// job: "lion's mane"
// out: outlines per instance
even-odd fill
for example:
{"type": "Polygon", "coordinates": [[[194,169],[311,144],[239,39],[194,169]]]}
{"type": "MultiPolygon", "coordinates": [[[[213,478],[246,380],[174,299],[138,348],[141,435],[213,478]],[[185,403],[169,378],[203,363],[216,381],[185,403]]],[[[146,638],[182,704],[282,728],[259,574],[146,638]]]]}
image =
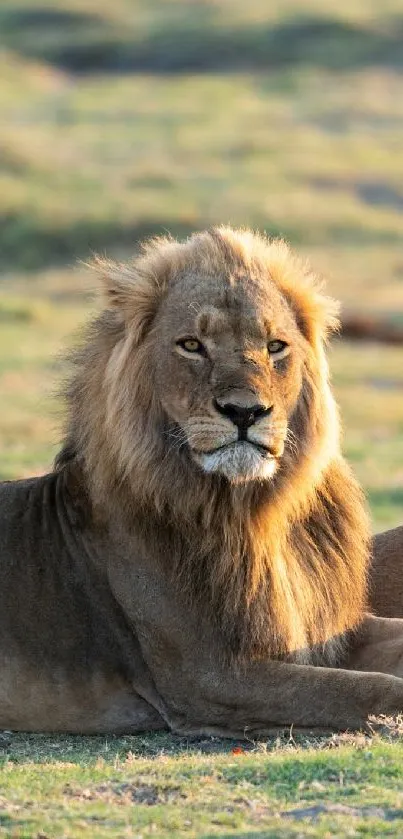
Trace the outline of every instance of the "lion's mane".
{"type": "Polygon", "coordinates": [[[129,265],[97,260],[95,264],[104,284],[106,307],[89,327],[80,348],[74,354],[72,376],[67,390],[68,420],[65,445],[57,461],[57,469],[77,467],[92,503],[95,521],[121,520],[128,532],[133,529],[148,548],[157,552],[177,583],[178,594],[209,615],[222,634],[228,654],[233,658],[269,656],[333,665],[341,658],[349,631],[359,624],[366,606],[366,579],[368,560],[368,523],[360,490],[340,454],[338,415],[329,386],[324,341],[336,323],[334,303],[324,296],[308,267],[297,259],[282,241],[271,241],[250,232],[221,228],[194,236],[182,244],[170,239],[153,240],[129,265]],[[155,387],[153,367],[157,338],[153,322],[162,296],[168,294],[172,278],[187,270],[207,274],[231,271],[235,267],[246,274],[269,273],[294,311],[308,345],[302,389],[279,473],[271,482],[234,486],[218,475],[206,475],[171,446],[165,431],[167,422],[155,387]]]}

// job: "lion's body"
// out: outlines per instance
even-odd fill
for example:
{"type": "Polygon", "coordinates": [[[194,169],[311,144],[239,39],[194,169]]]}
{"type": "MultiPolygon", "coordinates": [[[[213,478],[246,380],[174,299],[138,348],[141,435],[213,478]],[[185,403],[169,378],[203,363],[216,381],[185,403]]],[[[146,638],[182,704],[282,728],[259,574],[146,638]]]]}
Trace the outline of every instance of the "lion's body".
{"type": "Polygon", "coordinates": [[[369,600],[370,606],[374,614],[390,618],[403,618],[403,525],[391,530],[375,535],[373,542],[372,559],[370,573],[369,600]]]}
{"type": "MultiPolygon", "coordinates": [[[[133,692],[133,671],[141,672],[141,657],[136,639],[113,596],[103,571],[94,561],[91,536],[77,519],[77,510],[66,487],[65,475],[53,473],[42,478],[0,484],[0,588],[2,600],[0,614],[1,660],[0,705],[0,728],[36,730],[103,731],[124,731],[158,727],[159,715],[143,700],[133,692]]],[[[101,558],[99,548],[95,554],[101,558]]]]}
{"type": "Polygon", "coordinates": [[[107,308],[91,327],[78,354],[68,392],[69,413],[66,440],[52,475],[0,486],[0,659],[1,663],[0,726],[28,730],[131,731],[168,726],[181,732],[263,730],[275,724],[348,726],[364,722],[367,714],[403,710],[402,624],[367,618],[369,551],[368,523],[361,492],[340,454],[337,415],[328,382],[322,339],[333,318],[332,304],[320,295],[311,277],[282,244],[272,244],[250,234],[223,230],[197,236],[184,245],[166,241],[152,246],[131,266],[107,266],[107,308]]]}

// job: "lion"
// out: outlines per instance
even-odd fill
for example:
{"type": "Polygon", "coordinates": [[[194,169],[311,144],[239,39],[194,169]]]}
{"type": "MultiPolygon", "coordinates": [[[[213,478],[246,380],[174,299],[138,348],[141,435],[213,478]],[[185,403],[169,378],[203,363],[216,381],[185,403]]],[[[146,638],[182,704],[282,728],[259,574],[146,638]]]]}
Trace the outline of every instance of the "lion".
{"type": "Polygon", "coordinates": [[[371,611],[380,616],[391,618],[402,618],[403,614],[403,525],[382,533],[376,534],[373,540],[370,571],[369,600],[371,611]]]}
{"type": "Polygon", "coordinates": [[[146,243],[136,257],[123,265],[98,258],[94,263],[103,287],[104,307],[88,328],[80,347],[73,353],[71,377],[66,389],[67,415],[64,442],[50,475],[3,484],[0,491],[1,641],[0,726],[15,730],[93,733],[167,729],[184,734],[257,735],[283,725],[345,729],[365,725],[369,714],[393,714],[403,710],[403,621],[369,615],[370,531],[363,495],[340,451],[338,414],[329,381],[325,349],[327,337],[337,328],[337,305],[323,293],[312,271],[282,242],[248,231],[222,227],[194,235],[182,243],[165,237],[146,243]]]}

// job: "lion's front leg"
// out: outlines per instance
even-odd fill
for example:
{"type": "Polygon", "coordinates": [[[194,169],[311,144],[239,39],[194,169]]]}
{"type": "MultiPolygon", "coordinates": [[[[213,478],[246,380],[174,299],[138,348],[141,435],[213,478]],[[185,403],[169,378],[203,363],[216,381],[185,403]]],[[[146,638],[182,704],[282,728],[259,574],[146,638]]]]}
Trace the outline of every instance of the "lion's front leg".
{"type": "Polygon", "coordinates": [[[384,673],[389,674],[403,678],[403,619],[382,618],[371,615],[367,615],[357,635],[357,644],[349,655],[348,662],[344,666],[351,670],[384,673]]]}
{"type": "Polygon", "coordinates": [[[275,661],[248,664],[237,673],[231,668],[217,667],[212,660],[208,669],[199,661],[194,661],[186,673],[182,669],[158,674],[158,689],[165,706],[165,717],[172,731],[184,734],[220,733],[232,737],[234,732],[263,732],[275,726],[291,725],[295,726],[340,729],[364,727],[369,716],[384,714],[390,716],[403,712],[403,679],[379,672],[363,672],[292,664],[275,661]]]}

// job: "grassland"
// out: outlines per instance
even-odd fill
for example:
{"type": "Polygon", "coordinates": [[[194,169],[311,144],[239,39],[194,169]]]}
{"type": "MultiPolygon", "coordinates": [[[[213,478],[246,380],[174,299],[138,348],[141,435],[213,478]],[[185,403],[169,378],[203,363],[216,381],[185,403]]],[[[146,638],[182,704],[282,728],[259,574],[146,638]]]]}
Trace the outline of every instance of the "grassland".
{"type": "MultiPolygon", "coordinates": [[[[180,234],[218,222],[252,225],[287,237],[328,279],[328,288],[347,308],[403,320],[403,261],[401,249],[403,106],[401,77],[403,25],[399,0],[385,0],[377,10],[370,0],[341,0],[325,4],[316,0],[230,0],[113,0],[4,0],[0,5],[0,378],[0,479],[39,473],[49,468],[61,435],[61,401],[54,396],[64,372],[59,354],[94,307],[91,277],[71,266],[94,249],[122,255],[131,251],[139,237],[167,230],[180,234]]],[[[187,741],[165,735],[118,738],[56,737],[0,734],[0,836],[43,839],[94,837],[203,837],[402,836],[403,828],[401,724],[373,736],[318,737],[281,734],[265,743],[228,743],[218,740],[187,741]]],[[[368,494],[375,530],[403,521],[403,369],[401,349],[336,341],[330,347],[331,370],[345,430],[344,448],[368,494]]]]}
{"type": "Polygon", "coordinates": [[[162,735],[151,738],[52,738],[40,736],[4,735],[1,781],[0,835],[22,837],[68,837],[72,839],[119,837],[184,837],[188,839],[216,837],[255,839],[305,837],[401,836],[403,828],[403,812],[401,790],[401,765],[403,750],[401,743],[361,736],[346,738],[346,743],[339,737],[296,740],[287,733],[265,744],[225,744],[215,740],[189,742],[162,735]]]}

